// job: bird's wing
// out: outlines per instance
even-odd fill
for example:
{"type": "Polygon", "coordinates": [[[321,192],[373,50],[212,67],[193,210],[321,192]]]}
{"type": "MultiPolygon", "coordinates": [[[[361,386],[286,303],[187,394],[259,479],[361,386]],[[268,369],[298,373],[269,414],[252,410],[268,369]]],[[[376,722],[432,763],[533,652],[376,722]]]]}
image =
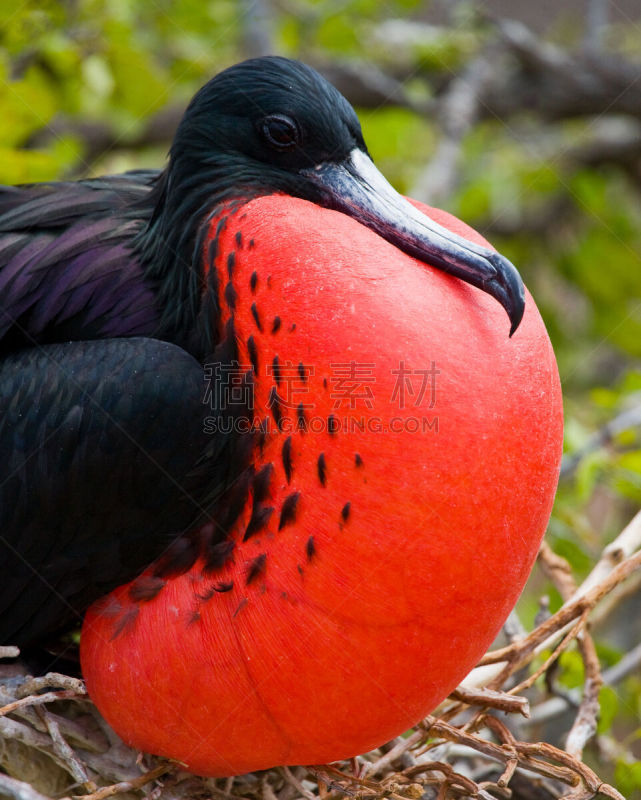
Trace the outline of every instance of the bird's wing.
{"type": "Polygon", "coordinates": [[[145,282],[140,265],[130,247],[133,238],[152,213],[151,192],[158,173],[149,170],[98,179],[0,188],[0,353],[37,343],[128,335],[145,335],[152,332],[157,315],[153,293],[145,282]]]}
{"type": "Polygon", "coordinates": [[[219,450],[226,443],[204,432],[205,415],[203,366],[174,344],[136,337],[132,338],[47,345],[9,355],[0,361],[0,455],[4,472],[0,492],[0,642],[25,643],[78,619],[89,603],[134,576],[163,553],[177,535],[201,523],[228,476],[218,474],[227,462],[219,450]]]}

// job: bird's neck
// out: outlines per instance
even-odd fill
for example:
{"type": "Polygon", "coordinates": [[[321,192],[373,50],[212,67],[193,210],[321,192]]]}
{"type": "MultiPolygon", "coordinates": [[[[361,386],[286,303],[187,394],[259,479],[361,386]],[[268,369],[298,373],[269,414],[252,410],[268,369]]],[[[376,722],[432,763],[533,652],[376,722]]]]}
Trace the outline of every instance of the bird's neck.
{"type": "Polygon", "coordinates": [[[216,333],[218,326],[212,324],[212,315],[217,313],[215,274],[203,262],[204,248],[213,220],[223,227],[227,216],[249,199],[270,192],[256,185],[237,186],[229,174],[229,167],[214,163],[205,167],[173,160],[161,174],[152,191],[153,212],[147,224],[137,236],[134,246],[142,262],[146,278],[155,288],[160,317],[158,337],[171,339],[202,360],[214,351],[219,342],[216,333]]]}

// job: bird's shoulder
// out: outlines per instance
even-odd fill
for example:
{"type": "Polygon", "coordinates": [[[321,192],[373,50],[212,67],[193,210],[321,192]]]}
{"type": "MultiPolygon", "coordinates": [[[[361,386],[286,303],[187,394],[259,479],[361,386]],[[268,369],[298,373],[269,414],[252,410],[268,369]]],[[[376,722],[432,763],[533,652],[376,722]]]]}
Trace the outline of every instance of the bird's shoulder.
{"type": "Polygon", "coordinates": [[[0,188],[0,350],[5,353],[24,346],[71,339],[100,338],[117,335],[143,335],[150,332],[157,316],[153,292],[146,283],[142,267],[132,246],[135,236],[153,214],[153,188],[159,175],[157,171],[141,170],[118,175],[77,181],[43,183],[0,188]]]}

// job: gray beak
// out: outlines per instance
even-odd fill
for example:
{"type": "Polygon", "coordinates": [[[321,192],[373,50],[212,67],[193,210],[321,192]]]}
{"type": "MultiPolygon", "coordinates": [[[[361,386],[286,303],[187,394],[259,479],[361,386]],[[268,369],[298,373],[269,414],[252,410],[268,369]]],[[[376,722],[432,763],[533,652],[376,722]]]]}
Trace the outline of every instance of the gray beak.
{"type": "Polygon", "coordinates": [[[510,336],[515,332],[523,316],[525,300],[523,282],[518,272],[511,262],[497,252],[473,243],[443,227],[418,210],[395,190],[377,169],[369,157],[359,149],[353,149],[347,159],[339,163],[326,162],[302,172],[320,194],[322,204],[351,216],[406,253],[461,279],[494,297],[505,308],[511,323],[510,336]]]}

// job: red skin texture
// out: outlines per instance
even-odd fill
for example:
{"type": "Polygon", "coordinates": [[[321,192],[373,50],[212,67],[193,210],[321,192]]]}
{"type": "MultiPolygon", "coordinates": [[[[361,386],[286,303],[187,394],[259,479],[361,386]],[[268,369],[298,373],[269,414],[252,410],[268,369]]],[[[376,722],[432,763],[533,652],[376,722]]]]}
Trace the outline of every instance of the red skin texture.
{"type": "MultiPolygon", "coordinates": [[[[523,322],[511,340],[506,312],[491,297],[408,256],[345,215],[288,197],[274,196],[252,200],[230,219],[222,238],[218,266],[223,277],[228,252],[237,251],[233,279],[238,296],[235,319],[243,363],[248,364],[246,337],[254,336],[260,360],[255,418],[272,417],[266,405],[274,379],[264,377],[273,357],[314,368],[306,384],[292,383],[292,404],[311,403],[307,418],[376,417],[382,431],[272,432],[256,465],[274,463],[270,504],[276,508],[267,529],[242,544],[250,508],[240,518],[233,562],[205,577],[198,566],[172,581],[116,636],[116,620],[96,605],[87,614],[81,640],[82,667],[91,697],[112,726],[131,746],[182,760],[192,772],[220,777],[281,764],[323,763],[362,753],[403,732],[435,707],[475,665],[497,633],[525,584],[551,511],[561,454],[562,408],[556,361],[540,315],[528,294],[523,322]],[[361,399],[351,411],[335,365],[353,361],[368,368],[376,383],[357,377],[350,384],[372,389],[373,409],[361,399]],[[400,361],[410,370],[438,369],[435,397],[429,384],[421,405],[414,407],[422,378],[414,373],[404,409],[394,392],[400,361]],[[278,531],[278,519],[285,496],[300,491],[295,522],[278,531]],[[390,419],[424,418],[439,425],[423,431],[386,429],[390,419]],[[211,584],[233,579],[234,588],[207,601],[197,599],[211,584]],[[283,442],[291,432],[293,471],[288,485],[281,455],[283,442]],[[246,586],[248,564],[265,552],[265,571],[246,586]],[[326,459],[326,486],[319,481],[316,462],[321,451],[326,459]],[[260,333],[249,309],[255,301],[264,330],[260,333]],[[259,273],[255,295],[248,289],[252,271],[259,273]],[[306,544],[312,535],[315,553],[309,558],[306,544]],[[348,501],[351,511],[345,522],[340,512],[348,501]],[[283,322],[276,333],[271,332],[275,315],[283,322]],[[242,248],[234,239],[242,230],[242,248]]],[[[444,212],[422,207],[429,216],[472,241],[485,243],[477,233],[444,212]]],[[[123,586],[113,594],[125,610],[133,606],[123,586]]]]}

